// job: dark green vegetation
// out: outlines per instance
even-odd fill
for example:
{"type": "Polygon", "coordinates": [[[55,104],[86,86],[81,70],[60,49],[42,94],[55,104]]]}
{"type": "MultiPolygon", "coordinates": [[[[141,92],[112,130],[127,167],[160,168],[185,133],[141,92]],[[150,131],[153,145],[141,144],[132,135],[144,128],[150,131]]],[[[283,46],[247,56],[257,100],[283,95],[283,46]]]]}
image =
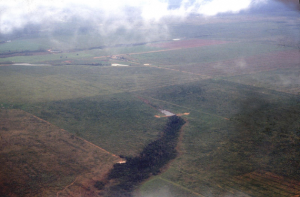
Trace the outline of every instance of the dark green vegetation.
{"type": "MultiPolygon", "coordinates": [[[[57,42],[52,42],[42,33],[13,38],[11,43],[0,44],[0,52],[29,50],[34,54],[1,58],[2,63],[18,62],[57,65],[53,66],[0,66],[0,100],[1,108],[15,108],[24,110],[45,120],[110,152],[127,158],[127,164],[117,164],[111,178],[121,175],[114,184],[110,192],[121,189],[135,189],[139,179],[144,179],[156,174],[154,178],[143,184],[134,194],[148,196],[258,196],[288,196],[299,195],[299,131],[300,125],[299,86],[299,71],[300,61],[297,54],[299,38],[292,35],[299,35],[299,18],[283,16],[270,17],[258,15],[235,17],[229,16],[203,21],[193,16],[183,23],[170,24],[170,36],[156,38],[161,41],[176,38],[229,41],[225,44],[163,51],[163,49],[152,45],[117,45],[144,42],[143,38],[137,39],[137,33],[132,39],[126,40],[130,35],[121,30],[107,39],[89,31],[81,31],[75,42],[71,42],[73,33],[67,27],[65,31],[55,31],[53,37],[57,42]],[[174,151],[167,151],[168,146],[174,148],[175,143],[171,143],[175,138],[168,139],[161,150],[166,160],[149,159],[145,151],[153,152],[152,147],[162,143],[165,136],[161,136],[160,140],[154,141],[167,123],[167,118],[155,118],[154,115],[162,115],[155,107],[179,114],[189,112],[183,134],[179,140],[180,152],[164,172],[159,175],[159,168],[176,155],[174,151]],[[46,50],[50,48],[63,51],[60,53],[34,55],[35,50],[46,50]],[[107,65],[117,62],[132,65],[128,67],[108,67],[107,65]],[[145,174],[130,171],[144,169],[145,174]],[[255,70],[247,69],[253,65],[257,66],[255,70]],[[281,59],[280,63],[274,62],[276,58],[281,59]],[[116,58],[112,56],[117,54],[123,54],[116,58]],[[145,162],[141,167],[140,158],[145,162]],[[293,53],[293,62],[289,53],[293,53]]],[[[91,188],[103,189],[104,182],[89,182],[91,188]]],[[[66,186],[74,181],[74,177],[61,185],[66,186]]],[[[103,180],[99,177],[92,180],[103,180]]],[[[152,34],[148,31],[145,36],[152,34]]]]}
{"type": "Polygon", "coordinates": [[[129,94],[115,94],[112,96],[100,96],[88,98],[49,102],[26,106],[23,106],[25,110],[36,115],[77,135],[83,137],[89,141],[117,155],[134,155],[141,151],[146,144],[155,139],[158,133],[163,129],[165,122],[163,119],[159,120],[152,115],[157,112],[153,109],[148,107],[148,106],[138,99],[129,94]]]}
{"type": "Polygon", "coordinates": [[[238,129],[247,131],[237,135],[237,137],[231,141],[228,148],[230,149],[237,148],[241,157],[250,158],[249,163],[253,162],[255,167],[258,168],[273,172],[280,175],[285,176],[299,180],[300,176],[299,172],[300,166],[299,154],[300,148],[299,143],[300,131],[299,118],[300,110],[300,99],[291,100],[286,103],[281,102],[271,103],[263,99],[255,97],[249,97],[243,104],[241,113],[234,117],[234,122],[236,122],[238,129]]]}
{"type": "Polygon", "coordinates": [[[178,140],[179,134],[181,128],[185,122],[183,119],[177,116],[170,116],[168,120],[167,124],[160,138],[150,143],[140,152],[138,156],[134,157],[126,157],[126,164],[115,164],[113,169],[109,172],[108,176],[108,180],[114,179],[112,180],[117,183],[117,184],[110,187],[106,195],[109,196],[114,196],[118,197],[123,196],[132,196],[131,193],[138,185],[140,183],[147,179],[152,175],[156,175],[160,173],[161,168],[165,165],[171,160],[176,158],[177,153],[176,148],[178,140]]]}

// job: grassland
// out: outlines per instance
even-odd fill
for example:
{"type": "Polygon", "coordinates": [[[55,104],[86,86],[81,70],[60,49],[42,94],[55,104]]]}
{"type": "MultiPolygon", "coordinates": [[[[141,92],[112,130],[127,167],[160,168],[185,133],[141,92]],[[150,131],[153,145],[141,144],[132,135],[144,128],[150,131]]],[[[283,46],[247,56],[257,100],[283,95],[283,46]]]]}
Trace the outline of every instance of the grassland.
{"type": "Polygon", "coordinates": [[[106,95],[123,92],[129,92],[138,90],[187,82],[199,79],[201,77],[188,74],[182,74],[175,71],[170,72],[162,70],[144,67],[129,67],[123,68],[84,66],[72,66],[59,67],[38,67],[18,66],[0,67],[1,83],[3,87],[1,93],[1,102],[19,103],[34,102],[40,102],[76,98],[82,98],[100,95],[106,95]]]}
{"type": "Polygon", "coordinates": [[[299,77],[300,73],[299,71],[299,67],[297,68],[293,68],[277,69],[273,71],[263,72],[258,73],[253,75],[246,75],[229,78],[227,80],[233,81],[239,83],[245,84],[258,87],[262,87],[275,90],[282,92],[285,92],[293,94],[299,94],[300,90],[299,89],[299,77]]]}
{"type": "Polygon", "coordinates": [[[95,144],[117,155],[135,155],[141,151],[146,144],[157,138],[157,136],[163,128],[165,123],[163,119],[159,120],[153,116],[159,112],[151,108],[138,99],[127,94],[115,94],[111,96],[100,96],[88,98],[49,102],[31,105],[25,105],[23,109],[59,126],[64,129],[82,137],[95,144]]]}
{"type": "MultiPolygon", "coordinates": [[[[0,103],[2,108],[14,108],[21,109],[45,120],[73,134],[117,155],[130,156],[137,156],[149,142],[157,139],[164,127],[167,119],[153,117],[161,113],[156,109],[165,109],[177,114],[189,112],[189,116],[183,116],[186,122],[180,144],[180,155],[165,168],[160,175],[141,186],[136,195],[147,196],[167,195],[176,196],[282,196],[299,195],[299,126],[299,66],[296,57],[294,63],[289,58],[278,61],[278,57],[270,58],[270,54],[288,54],[292,51],[295,57],[297,47],[292,45],[282,45],[280,39],[289,36],[291,32],[298,31],[297,26],[288,26],[298,21],[284,17],[266,19],[261,17],[248,19],[243,22],[230,22],[225,16],[227,23],[202,24],[197,20],[190,19],[187,24],[176,24],[170,27],[171,38],[179,37],[189,39],[199,38],[209,40],[230,41],[226,44],[166,51],[149,45],[106,48],[102,49],[84,50],[94,46],[88,41],[77,51],[37,56],[17,56],[0,59],[6,61],[37,63],[46,63],[63,66],[34,67],[14,66],[0,66],[0,103]],[[90,66],[81,64],[106,64],[121,61],[106,57],[125,53],[132,66],[126,67],[90,66]],[[250,68],[259,67],[254,71],[240,65],[238,72],[230,72],[236,70],[237,63],[244,63],[238,60],[243,60],[250,68]],[[247,61],[252,58],[252,65],[247,61]],[[285,30],[280,32],[277,28],[285,30]],[[211,69],[205,72],[205,68],[211,69]]],[[[48,159],[36,151],[32,154],[26,150],[23,154],[28,154],[29,161],[40,157],[48,159]]],[[[74,176],[56,187],[58,191],[75,180],[74,176]]],[[[81,168],[91,168],[86,164],[82,164],[81,168]]],[[[16,160],[23,157],[17,152],[16,160]]],[[[10,164],[3,160],[8,170],[10,164]]],[[[1,136],[6,132],[2,127],[1,136]]],[[[12,168],[22,168],[21,164],[12,168]]],[[[87,181],[84,185],[94,185],[87,181]]],[[[97,155],[92,155],[91,160],[95,159],[97,155]]],[[[36,168],[44,169],[37,164],[36,168]]],[[[57,40],[63,41],[63,36],[57,40]]]]}

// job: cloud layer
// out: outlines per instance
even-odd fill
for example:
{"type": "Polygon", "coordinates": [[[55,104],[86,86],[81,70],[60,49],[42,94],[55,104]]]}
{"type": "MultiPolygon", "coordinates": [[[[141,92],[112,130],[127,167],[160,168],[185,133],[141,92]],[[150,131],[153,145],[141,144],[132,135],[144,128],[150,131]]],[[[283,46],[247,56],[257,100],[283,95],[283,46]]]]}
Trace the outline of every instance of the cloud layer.
{"type": "Polygon", "coordinates": [[[16,29],[21,28],[28,24],[42,24],[52,22],[62,22],[76,19],[84,20],[102,25],[103,24],[114,23],[114,27],[119,24],[125,26],[141,23],[143,24],[156,23],[167,17],[174,17],[183,18],[193,13],[208,16],[212,16],[221,13],[237,13],[243,10],[246,10],[254,6],[267,3],[268,0],[188,0],[108,0],[98,0],[46,0],[42,1],[38,0],[10,0],[12,1],[2,0],[0,3],[0,33],[9,33],[16,29]]]}

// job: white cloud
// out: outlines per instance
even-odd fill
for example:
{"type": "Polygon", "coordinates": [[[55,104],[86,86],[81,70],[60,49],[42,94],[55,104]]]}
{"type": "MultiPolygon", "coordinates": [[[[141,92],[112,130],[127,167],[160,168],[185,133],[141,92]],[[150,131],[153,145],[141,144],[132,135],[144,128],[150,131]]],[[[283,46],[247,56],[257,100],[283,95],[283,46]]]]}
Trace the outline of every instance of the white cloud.
{"type": "Polygon", "coordinates": [[[29,23],[42,23],[45,21],[62,21],[70,19],[75,16],[87,20],[98,20],[101,18],[106,21],[112,18],[119,20],[118,24],[122,22],[128,23],[128,11],[129,7],[136,15],[135,20],[141,20],[147,23],[152,22],[159,22],[161,18],[169,16],[184,17],[191,13],[195,13],[212,16],[219,13],[230,12],[236,13],[240,11],[248,8],[255,3],[262,3],[267,0],[192,0],[182,0],[182,4],[176,9],[168,9],[169,5],[167,0],[42,0],[0,0],[0,32],[5,33],[22,27],[29,23]]]}

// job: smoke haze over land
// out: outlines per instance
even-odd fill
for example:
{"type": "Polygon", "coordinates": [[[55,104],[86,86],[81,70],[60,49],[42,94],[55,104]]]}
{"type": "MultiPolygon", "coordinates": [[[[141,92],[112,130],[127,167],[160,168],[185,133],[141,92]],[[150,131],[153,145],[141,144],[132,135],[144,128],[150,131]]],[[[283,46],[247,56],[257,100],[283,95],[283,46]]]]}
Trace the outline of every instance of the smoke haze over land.
{"type": "MultiPolygon", "coordinates": [[[[275,1],[267,0],[230,0],[226,1],[220,0],[184,0],[180,1],[172,0],[154,0],[150,1],[142,0],[131,0],[91,1],[75,0],[77,1],[65,0],[56,0],[36,1],[38,0],[8,1],[2,0],[0,3],[1,14],[0,15],[0,33],[9,33],[15,30],[20,29],[29,24],[42,24],[46,26],[54,22],[59,23],[75,20],[87,21],[93,25],[97,24],[100,30],[104,26],[107,31],[112,31],[119,27],[133,28],[136,25],[148,26],[152,24],[160,22],[165,18],[184,18],[191,14],[198,14],[206,17],[216,15],[222,13],[237,13],[261,7],[273,7],[275,1]]],[[[297,1],[282,1],[289,7],[296,7],[291,4],[297,5],[297,1]]]]}

